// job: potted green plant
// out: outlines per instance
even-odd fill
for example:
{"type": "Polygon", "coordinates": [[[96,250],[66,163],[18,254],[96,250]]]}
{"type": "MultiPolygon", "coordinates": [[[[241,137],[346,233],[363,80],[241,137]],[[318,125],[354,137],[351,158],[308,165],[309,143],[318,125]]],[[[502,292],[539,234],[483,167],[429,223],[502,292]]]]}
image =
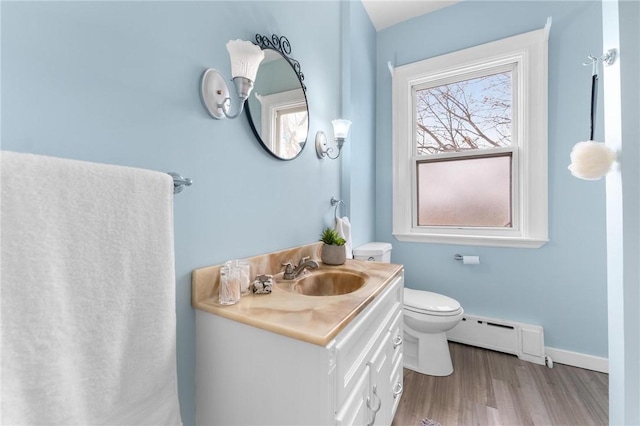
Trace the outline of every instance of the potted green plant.
{"type": "Polygon", "coordinates": [[[324,264],[331,265],[341,265],[345,263],[346,259],[346,251],[345,246],[346,240],[339,235],[335,229],[325,228],[320,239],[323,243],[321,253],[321,259],[324,264]]]}

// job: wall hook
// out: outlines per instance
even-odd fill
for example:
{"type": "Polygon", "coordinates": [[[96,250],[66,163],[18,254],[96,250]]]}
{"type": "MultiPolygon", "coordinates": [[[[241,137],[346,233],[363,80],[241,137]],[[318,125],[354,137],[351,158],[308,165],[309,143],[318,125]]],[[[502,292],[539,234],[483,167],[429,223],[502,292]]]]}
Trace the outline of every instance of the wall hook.
{"type": "Polygon", "coordinates": [[[610,66],[614,64],[617,58],[617,49],[613,48],[608,50],[602,56],[598,57],[592,55],[588,55],[589,62],[584,62],[582,66],[593,66],[593,75],[597,74],[597,65],[600,61],[606,66],[610,66]]]}
{"type": "Polygon", "coordinates": [[[610,49],[601,56],[600,59],[606,66],[610,66],[614,64],[617,58],[617,49],[613,48],[611,49],[610,49]]]}

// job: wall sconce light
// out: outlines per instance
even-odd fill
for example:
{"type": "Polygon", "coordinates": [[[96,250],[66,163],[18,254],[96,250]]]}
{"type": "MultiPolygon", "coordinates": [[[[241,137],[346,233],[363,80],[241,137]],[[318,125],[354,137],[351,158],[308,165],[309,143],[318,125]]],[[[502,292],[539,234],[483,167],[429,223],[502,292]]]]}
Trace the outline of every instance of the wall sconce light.
{"type": "Polygon", "coordinates": [[[330,156],[334,149],[333,147],[328,146],[324,132],[320,131],[317,132],[315,141],[318,158],[322,158],[327,157],[331,159],[336,159],[339,157],[341,149],[347,136],[351,125],[351,121],[342,119],[332,120],[334,135],[334,139],[337,145],[338,150],[336,156],[330,156]]]}
{"type": "Polygon", "coordinates": [[[617,55],[617,49],[611,49],[600,57],[588,56],[591,62],[582,64],[585,66],[592,66],[591,103],[591,117],[590,140],[576,143],[573,148],[570,155],[571,163],[568,168],[573,176],[585,180],[598,180],[608,173],[617,156],[615,152],[604,143],[593,141],[594,135],[597,98],[598,72],[598,64],[603,63],[609,66],[615,62],[617,55]]]}
{"type": "Polygon", "coordinates": [[[204,105],[211,117],[218,119],[228,118],[233,119],[240,115],[244,107],[245,102],[253,88],[256,76],[260,63],[264,58],[264,53],[260,47],[248,41],[236,40],[230,40],[226,46],[230,56],[232,77],[240,103],[238,111],[234,115],[229,114],[231,100],[229,87],[221,73],[212,67],[204,71],[201,81],[201,98],[204,105]]]}

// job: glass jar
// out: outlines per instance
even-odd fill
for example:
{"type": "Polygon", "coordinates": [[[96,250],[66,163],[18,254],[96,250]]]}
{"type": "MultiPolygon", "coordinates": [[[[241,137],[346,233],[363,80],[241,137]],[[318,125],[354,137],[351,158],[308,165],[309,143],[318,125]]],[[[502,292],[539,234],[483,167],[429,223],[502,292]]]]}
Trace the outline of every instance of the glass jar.
{"type": "Polygon", "coordinates": [[[225,264],[220,270],[219,297],[219,303],[225,305],[232,305],[238,302],[241,298],[240,283],[239,275],[236,269],[225,264]]]}
{"type": "Polygon", "coordinates": [[[250,294],[251,276],[251,270],[250,265],[248,261],[243,259],[236,260],[232,260],[225,262],[226,267],[227,266],[236,273],[240,283],[240,289],[241,295],[246,295],[250,294]]]}

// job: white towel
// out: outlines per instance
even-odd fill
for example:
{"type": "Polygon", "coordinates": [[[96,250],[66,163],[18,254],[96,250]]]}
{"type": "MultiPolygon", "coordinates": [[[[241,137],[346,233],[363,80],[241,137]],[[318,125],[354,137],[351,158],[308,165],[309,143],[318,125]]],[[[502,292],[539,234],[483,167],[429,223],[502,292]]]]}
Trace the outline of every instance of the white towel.
{"type": "Polygon", "coordinates": [[[174,267],[172,178],[165,173],[4,151],[1,155],[1,330],[1,424],[10,425],[181,425],[177,392],[176,350],[175,277],[174,267]]]}
{"type": "Polygon", "coordinates": [[[337,217],[336,218],[335,230],[337,231],[340,236],[346,240],[345,248],[346,252],[346,256],[349,260],[353,258],[352,250],[351,231],[351,225],[348,217],[345,216],[341,218],[337,217]]]}

